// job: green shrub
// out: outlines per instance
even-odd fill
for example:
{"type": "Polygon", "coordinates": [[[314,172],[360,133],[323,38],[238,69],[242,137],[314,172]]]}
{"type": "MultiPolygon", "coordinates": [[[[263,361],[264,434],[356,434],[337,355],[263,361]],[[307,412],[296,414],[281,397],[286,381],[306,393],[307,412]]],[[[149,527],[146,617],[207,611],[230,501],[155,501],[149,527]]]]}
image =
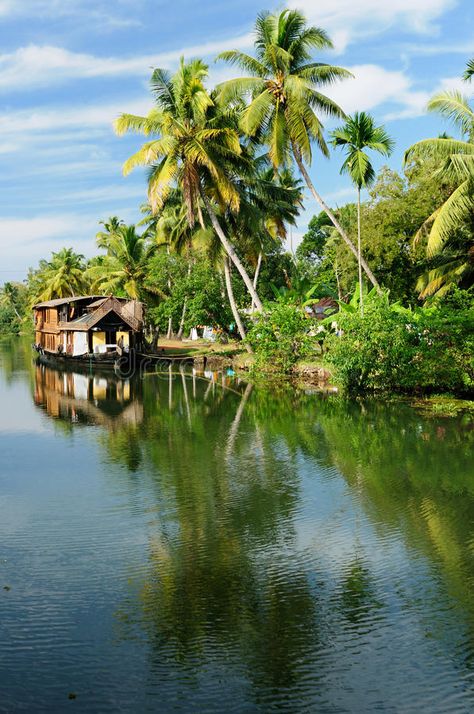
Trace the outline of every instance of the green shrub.
{"type": "Polygon", "coordinates": [[[327,357],[337,381],[350,392],[376,391],[423,392],[447,391],[459,393],[469,393],[474,387],[474,310],[455,310],[449,307],[420,308],[413,311],[390,305],[386,296],[382,296],[367,303],[363,319],[359,313],[346,312],[337,314],[337,323],[342,335],[332,334],[326,339],[327,357]]]}
{"type": "Polygon", "coordinates": [[[247,336],[248,341],[255,351],[255,367],[257,371],[269,372],[288,373],[297,360],[310,356],[314,351],[314,341],[308,334],[314,322],[307,318],[303,310],[295,305],[277,302],[269,305],[257,318],[247,336]]]}

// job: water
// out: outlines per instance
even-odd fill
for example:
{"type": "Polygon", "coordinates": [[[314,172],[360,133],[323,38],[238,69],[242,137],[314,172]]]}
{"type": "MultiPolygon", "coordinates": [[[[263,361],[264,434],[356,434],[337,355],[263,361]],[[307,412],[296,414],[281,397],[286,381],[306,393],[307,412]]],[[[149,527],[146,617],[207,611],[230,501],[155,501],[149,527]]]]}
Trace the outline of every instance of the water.
{"type": "Polygon", "coordinates": [[[429,418],[403,403],[347,403],[335,396],[254,387],[217,375],[215,382],[178,371],[126,382],[34,367],[27,345],[16,342],[0,344],[0,712],[388,712],[466,712],[474,710],[474,509],[473,428],[467,417],[429,418]]]}

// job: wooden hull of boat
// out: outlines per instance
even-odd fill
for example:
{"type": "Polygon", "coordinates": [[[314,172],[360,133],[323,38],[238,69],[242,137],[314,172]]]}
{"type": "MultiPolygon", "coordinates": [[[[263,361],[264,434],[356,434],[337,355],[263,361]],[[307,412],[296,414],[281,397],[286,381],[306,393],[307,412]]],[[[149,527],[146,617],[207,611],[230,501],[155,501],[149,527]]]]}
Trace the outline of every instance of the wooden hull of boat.
{"type": "Polygon", "coordinates": [[[91,355],[77,357],[44,352],[36,355],[37,362],[46,366],[83,372],[98,371],[113,371],[124,370],[131,366],[130,361],[123,356],[119,357],[117,354],[101,356],[91,355]]]}

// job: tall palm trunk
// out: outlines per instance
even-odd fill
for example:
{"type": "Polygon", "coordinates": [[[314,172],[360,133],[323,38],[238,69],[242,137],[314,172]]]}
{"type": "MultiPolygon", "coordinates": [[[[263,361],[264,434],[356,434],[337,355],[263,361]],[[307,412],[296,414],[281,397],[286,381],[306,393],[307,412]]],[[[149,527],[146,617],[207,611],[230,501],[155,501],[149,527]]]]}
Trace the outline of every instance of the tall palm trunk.
{"type": "MultiPolygon", "coordinates": [[[[177,340],[181,340],[183,335],[185,318],[187,309],[187,305],[188,297],[189,296],[185,295],[183,305],[181,317],[178,331],[177,336],[177,340]]],[[[191,272],[191,262],[188,255],[188,260],[189,260],[188,264],[187,277],[189,279],[191,272]]]]}
{"type": "MultiPolygon", "coordinates": [[[[358,251],[341,225],[329,207],[316,190],[305,167],[300,154],[297,149],[293,145],[293,152],[296,162],[303,177],[310,191],[315,199],[329,218],[355,257],[359,260],[359,255],[358,251]]],[[[364,258],[360,255],[360,263],[370,281],[380,293],[380,287],[378,282],[364,258]]]]}
{"type": "MultiPolygon", "coordinates": [[[[253,286],[256,291],[260,271],[262,260],[262,251],[260,251],[259,254],[256,268],[253,281],[253,286]]],[[[253,300],[252,299],[251,311],[253,312],[255,308],[255,304],[253,300]]]]}
{"type": "Polygon", "coordinates": [[[226,236],[220,225],[217,217],[207,197],[204,192],[201,192],[202,198],[213,227],[223,246],[226,252],[238,270],[258,311],[263,310],[263,306],[250,278],[246,270],[235,251],[231,243],[226,236]]]}
{"type": "Polygon", "coordinates": [[[358,241],[358,271],[359,279],[360,301],[360,311],[362,317],[364,313],[363,306],[363,287],[362,276],[361,253],[361,190],[359,185],[358,187],[357,215],[358,241]]]}
{"type": "Polygon", "coordinates": [[[248,352],[253,352],[250,346],[246,341],[246,333],[236,304],[232,286],[229,258],[225,255],[224,260],[224,271],[226,287],[230,305],[240,335],[248,352]]]}
{"type": "MultiPolygon", "coordinates": [[[[168,341],[172,336],[172,317],[169,317],[168,322],[167,337],[168,341]]],[[[171,291],[171,280],[172,279],[168,278],[168,289],[170,293],[171,291]]],[[[169,256],[170,252],[170,248],[168,244],[167,246],[167,253],[169,256]]]]}

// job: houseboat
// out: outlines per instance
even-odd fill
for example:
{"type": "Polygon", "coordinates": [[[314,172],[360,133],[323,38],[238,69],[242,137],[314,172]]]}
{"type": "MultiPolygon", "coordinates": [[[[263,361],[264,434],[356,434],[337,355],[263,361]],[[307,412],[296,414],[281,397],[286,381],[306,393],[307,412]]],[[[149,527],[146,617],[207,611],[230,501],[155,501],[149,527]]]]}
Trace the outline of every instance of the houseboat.
{"type": "Polygon", "coordinates": [[[43,362],[64,362],[96,364],[104,367],[108,365],[113,366],[119,358],[123,359],[132,357],[141,349],[143,337],[143,304],[137,301],[119,297],[90,295],[61,298],[38,303],[34,307],[35,349],[43,362]]]}

